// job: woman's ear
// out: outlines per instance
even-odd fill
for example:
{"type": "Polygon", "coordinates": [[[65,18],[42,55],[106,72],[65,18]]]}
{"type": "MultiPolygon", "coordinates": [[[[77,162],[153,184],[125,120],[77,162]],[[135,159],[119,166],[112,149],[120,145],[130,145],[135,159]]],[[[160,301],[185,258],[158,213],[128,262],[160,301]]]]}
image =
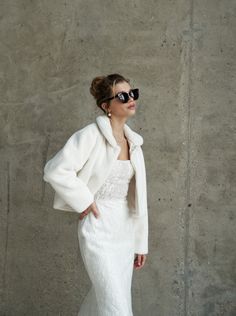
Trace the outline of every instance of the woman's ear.
{"type": "Polygon", "coordinates": [[[101,106],[106,112],[109,106],[108,103],[104,102],[101,104],[101,106]]]}

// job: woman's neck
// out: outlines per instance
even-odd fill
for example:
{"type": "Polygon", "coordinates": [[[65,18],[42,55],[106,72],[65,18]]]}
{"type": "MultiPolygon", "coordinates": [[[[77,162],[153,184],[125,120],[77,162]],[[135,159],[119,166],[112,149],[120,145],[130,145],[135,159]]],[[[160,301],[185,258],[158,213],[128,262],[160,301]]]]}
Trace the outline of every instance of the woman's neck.
{"type": "Polygon", "coordinates": [[[111,125],[113,133],[116,137],[123,138],[125,136],[124,133],[124,125],[126,121],[125,117],[124,119],[116,119],[112,118],[111,123],[111,125]]]}

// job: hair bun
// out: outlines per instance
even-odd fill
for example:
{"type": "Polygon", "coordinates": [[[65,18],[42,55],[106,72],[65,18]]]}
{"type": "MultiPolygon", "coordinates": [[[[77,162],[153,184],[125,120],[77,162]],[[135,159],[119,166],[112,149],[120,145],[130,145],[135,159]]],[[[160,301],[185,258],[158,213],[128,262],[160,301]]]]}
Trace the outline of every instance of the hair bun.
{"type": "Polygon", "coordinates": [[[101,86],[103,85],[104,79],[107,77],[105,76],[98,76],[96,77],[92,80],[90,88],[90,93],[95,97],[93,98],[98,99],[100,95],[101,86]]]}

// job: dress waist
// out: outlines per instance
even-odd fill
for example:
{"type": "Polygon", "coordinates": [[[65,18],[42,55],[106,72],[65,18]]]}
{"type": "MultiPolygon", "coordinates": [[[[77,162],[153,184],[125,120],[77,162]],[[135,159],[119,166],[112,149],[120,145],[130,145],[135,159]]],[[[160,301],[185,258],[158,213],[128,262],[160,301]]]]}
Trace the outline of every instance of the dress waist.
{"type": "Polygon", "coordinates": [[[116,205],[120,204],[124,205],[128,205],[128,201],[127,198],[112,198],[112,199],[110,198],[96,197],[95,200],[96,203],[98,201],[99,202],[111,204],[116,205]]]}

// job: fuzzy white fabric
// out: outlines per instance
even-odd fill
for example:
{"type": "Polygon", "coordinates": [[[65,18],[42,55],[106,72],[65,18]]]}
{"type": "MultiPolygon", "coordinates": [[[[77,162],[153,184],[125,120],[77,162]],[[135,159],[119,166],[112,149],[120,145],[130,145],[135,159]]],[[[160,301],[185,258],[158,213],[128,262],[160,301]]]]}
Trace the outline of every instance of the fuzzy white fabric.
{"type": "MultiPolygon", "coordinates": [[[[55,191],[54,202],[53,207],[56,209],[81,213],[94,201],[95,195],[104,183],[111,172],[113,166],[119,155],[121,148],[117,143],[113,135],[110,120],[106,115],[101,115],[96,118],[96,122],[91,123],[74,133],[68,140],[62,149],[51,159],[47,163],[44,169],[44,180],[52,185],[55,191]]],[[[148,218],[147,199],[146,172],[143,152],[141,146],[143,142],[142,136],[135,132],[126,124],[124,126],[124,132],[128,140],[130,148],[130,159],[136,175],[131,179],[127,198],[129,209],[133,217],[135,233],[135,253],[144,254],[148,254],[148,218]]]]}

